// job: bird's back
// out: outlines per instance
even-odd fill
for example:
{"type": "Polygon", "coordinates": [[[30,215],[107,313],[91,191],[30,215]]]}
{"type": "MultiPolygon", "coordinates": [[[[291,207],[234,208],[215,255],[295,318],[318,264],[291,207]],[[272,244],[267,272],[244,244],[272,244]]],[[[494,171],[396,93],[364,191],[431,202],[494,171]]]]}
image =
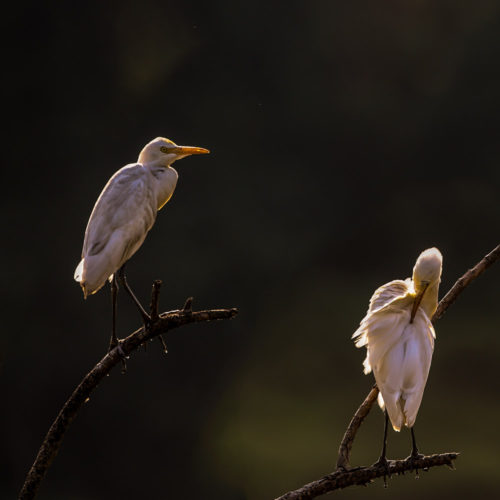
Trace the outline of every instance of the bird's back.
{"type": "Polygon", "coordinates": [[[431,323],[423,310],[419,308],[412,323],[410,323],[412,306],[415,296],[411,279],[390,281],[376,290],[371,299],[369,308],[357,331],[353,335],[357,347],[367,346],[367,354],[364,364],[365,373],[373,372],[382,397],[379,401],[381,407],[385,405],[394,428],[398,431],[403,424],[413,426],[422,397],[430,366],[434,342],[434,331],[431,323]]]}
{"type": "Polygon", "coordinates": [[[102,287],[107,279],[123,265],[137,250],[142,244],[147,233],[155,222],[157,202],[150,174],[141,164],[131,164],[120,169],[108,182],[99,197],[94,207],[86,228],[81,261],[75,272],[75,279],[81,282],[85,295],[94,293],[102,287]]]}
{"type": "Polygon", "coordinates": [[[430,368],[434,344],[434,331],[431,323],[424,311],[420,309],[416,314],[412,323],[407,322],[399,326],[397,333],[398,339],[383,355],[371,360],[374,375],[392,424],[395,430],[400,430],[403,425],[410,427],[414,425],[425,387],[430,368]]]}

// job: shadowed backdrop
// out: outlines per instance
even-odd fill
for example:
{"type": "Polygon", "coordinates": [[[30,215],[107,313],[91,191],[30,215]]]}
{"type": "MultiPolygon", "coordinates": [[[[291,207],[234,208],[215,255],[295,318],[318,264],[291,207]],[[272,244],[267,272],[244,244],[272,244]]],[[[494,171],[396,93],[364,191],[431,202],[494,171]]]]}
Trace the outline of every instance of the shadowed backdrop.
{"type": "MultiPolygon", "coordinates": [[[[141,148],[156,135],[212,150],[209,156],[178,161],[179,184],[142,247],[128,264],[129,282],[146,304],[153,279],[162,279],[161,310],[177,309],[192,294],[195,308],[239,307],[240,315],[230,322],[186,326],[167,337],[167,357],[156,342],[130,359],[126,376],[116,369],[98,388],[71,427],[39,493],[40,500],[67,500],[159,498],[239,500],[271,499],[333,470],[342,433],[373,382],[361,373],[365,350],[357,350],[350,338],[365,313],[373,290],[389,280],[409,277],[417,255],[428,246],[437,246],[445,256],[441,294],[499,242],[500,5],[496,2],[325,2],[142,1],[116,4],[97,2],[74,4],[11,3],[4,13],[4,115],[3,154],[2,335],[0,341],[1,438],[0,497],[14,499],[51,422],[75,386],[106,351],[110,332],[111,306],[108,286],[86,301],[72,276],[79,259],[87,219],[104,184],[117,168],[135,161],[141,148]]],[[[468,288],[437,324],[436,352],[415,429],[422,452],[460,451],[456,472],[435,468],[416,482],[412,476],[394,479],[385,491],[381,483],[336,493],[343,498],[461,498],[498,496],[499,439],[493,423],[500,420],[497,368],[500,344],[500,266],[495,265],[468,288]]],[[[383,414],[375,407],[357,436],[352,455],[352,465],[372,464],[380,454],[383,414]]],[[[140,327],[140,316],[123,292],[119,296],[119,337],[140,327]]],[[[389,458],[406,457],[410,450],[409,431],[389,434],[389,458]]]]}

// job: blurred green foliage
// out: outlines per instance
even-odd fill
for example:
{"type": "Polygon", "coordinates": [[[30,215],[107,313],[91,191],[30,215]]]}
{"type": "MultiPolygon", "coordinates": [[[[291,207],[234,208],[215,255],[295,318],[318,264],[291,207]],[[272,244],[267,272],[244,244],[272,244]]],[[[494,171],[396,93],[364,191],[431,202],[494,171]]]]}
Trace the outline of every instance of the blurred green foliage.
{"type": "MultiPolygon", "coordinates": [[[[165,310],[179,307],[187,296],[195,296],[195,308],[239,306],[240,314],[233,322],[186,327],[169,336],[167,357],[154,345],[130,359],[128,375],[113,374],[99,387],[70,429],[40,492],[39,499],[160,498],[250,500],[269,499],[332,471],[342,433],[373,381],[361,373],[364,355],[350,340],[376,287],[391,279],[408,277],[419,251],[435,244],[444,253],[443,291],[498,243],[499,219],[500,5],[496,2],[369,2],[262,2],[125,0],[119,3],[10,3],[4,14],[5,51],[4,220],[1,359],[0,384],[3,396],[0,497],[13,499],[51,421],[79,380],[105,352],[109,335],[110,303],[107,289],[85,301],[73,278],[89,213],[108,177],[121,166],[135,160],[144,143],[161,134],[183,144],[209,147],[210,157],[178,162],[179,187],[129,267],[130,282],[145,302],[153,279],[164,280],[161,302],[165,310]]],[[[386,491],[381,483],[336,493],[343,498],[494,498],[498,497],[499,441],[494,427],[500,416],[498,368],[500,330],[498,264],[470,286],[437,325],[436,351],[416,430],[423,452],[461,451],[456,473],[438,468],[420,476],[394,479],[386,491]]],[[[375,408],[359,432],[352,454],[353,465],[372,463],[379,454],[383,418],[375,408]]],[[[125,297],[120,297],[119,326],[122,336],[139,326],[139,316],[125,297]]],[[[389,456],[405,457],[410,449],[409,432],[389,435],[389,456]]]]}

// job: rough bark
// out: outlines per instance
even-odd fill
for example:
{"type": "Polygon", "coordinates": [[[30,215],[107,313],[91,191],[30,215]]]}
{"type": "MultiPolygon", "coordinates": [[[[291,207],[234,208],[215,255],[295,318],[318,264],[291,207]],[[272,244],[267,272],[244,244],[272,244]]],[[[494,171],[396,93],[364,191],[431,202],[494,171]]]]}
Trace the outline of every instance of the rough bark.
{"type": "Polygon", "coordinates": [[[159,291],[161,282],[157,281],[153,285],[151,304],[151,323],[146,327],[140,328],[121,341],[119,345],[106,354],[83,379],[63,406],[44,439],[33,464],[27,475],[19,497],[20,500],[28,500],[34,498],[47,471],[57,454],[65,433],[83,405],[89,398],[91,393],[113,368],[127,358],[141,345],[155,337],[162,338],[161,335],[169,332],[173,329],[192,323],[203,322],[233,318],[238,313],[237,309],[221,309],[198,311],[192,312],[192,298],[187,299],[184,309],[158,314],[159,291]]]}
{"type": "Polygon", "coordinates": [[[446,453],[427,456],[423,456],[416,460],[409,460],[411,459],[389,461],[389,470],[379,466],[361,467],[348,470],[338,470],[306,485],[296,490],[286,493],[275,500],[299,500],[312,499],[335,490],[344,488],[355,485],[366,485],[375,479],[389,475],[400,475],[408,472],[422,470],[426,471],[430,468],[435,466],[446,465],[453,469],[453,462],[457,457],[458,453],[446,453]]]}

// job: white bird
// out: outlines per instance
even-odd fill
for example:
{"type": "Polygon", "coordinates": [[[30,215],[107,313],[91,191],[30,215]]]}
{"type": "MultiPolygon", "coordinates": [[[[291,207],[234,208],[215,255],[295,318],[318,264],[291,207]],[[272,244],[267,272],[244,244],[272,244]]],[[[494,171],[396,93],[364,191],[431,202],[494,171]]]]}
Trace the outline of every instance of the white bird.
{"type": "Polygon", "coordinates": [[[111,281],[113,308],[113,325],[110,349],[118,344],[115,329],[117,284],[116,273],[125,288],[137,305],[145,321],[150,319],[127,284],[124,272],[124,265],[140,247],[155,221],[157,213],[170,199],[176,187],[178,175],[172,163],[189,155],[210,153],[207,149],[188,146],[178,146],[169,139],[158,137],[147,144],[139,154],[138,162],[124,166],[111,177],[101,193],[93,209],[86,228],[82,253],[82,258],[75,271],[74,278],[81,286],[85,297],[98,291],[107,280],[111,281]]]}
{"type": "Polygon", "coordinates": [[[387,420],[390,419],[394,430],[399,431],[405,425],[411,429],[412,439],[412,458],[419,457],[413,428],[421,402],[429,371],[434,347],[435,332],[431,320],[438,304],[438,293],[442,269],[442,256],[438,248],[430,248],[420,254],[413,269],[413,276],[404,280],[394,280],[378,288],[371,298],[368,312],[353,335],[356,347],[366,346],[367,354],[364,363],[364,373],[368,375],[372,370],[380,392],[378,402],[386,417],[382,453],[378,463],[386,465],[387,420]]]}

